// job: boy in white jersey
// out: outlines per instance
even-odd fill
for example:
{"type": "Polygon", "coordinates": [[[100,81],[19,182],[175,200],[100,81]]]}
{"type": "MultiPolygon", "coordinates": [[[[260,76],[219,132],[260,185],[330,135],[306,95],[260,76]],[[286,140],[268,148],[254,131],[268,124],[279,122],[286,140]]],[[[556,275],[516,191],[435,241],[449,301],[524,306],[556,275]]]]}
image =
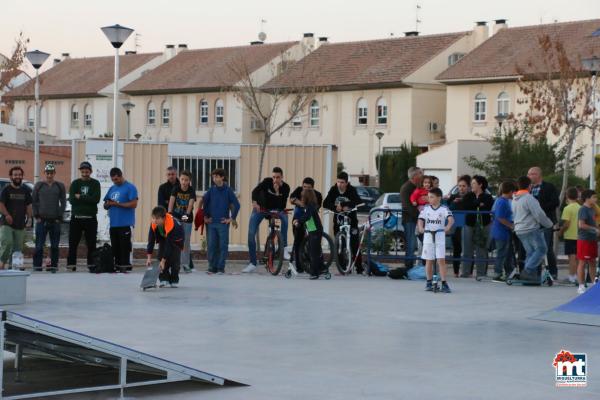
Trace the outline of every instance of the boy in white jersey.
{"type": "Polygon", "coordinates": [[[454,219],[450,210],[445,206],[441,205],[442,195],[442,191],[438,188],[432,188],[428,194],[429,204],[420,213],[418,219],[418,231],[422,234],[424,234],[422,258],[426,261],[426,274],[427,280],[426,287],[426,291],[432,291],[433,264],[436,258],[438,262],[442,284],[441,292],[450,293],[451,291],[446,281],[447,269],[445,259],[446,255],[445,240],[445,236],[450,230],[454,222],[454,219]]]}

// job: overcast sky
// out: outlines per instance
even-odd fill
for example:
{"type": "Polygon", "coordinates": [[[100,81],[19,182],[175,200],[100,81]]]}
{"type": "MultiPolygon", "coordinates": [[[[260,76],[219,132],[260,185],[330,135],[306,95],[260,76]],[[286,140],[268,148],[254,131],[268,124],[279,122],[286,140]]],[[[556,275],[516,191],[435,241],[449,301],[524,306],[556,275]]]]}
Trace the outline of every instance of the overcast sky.
{"type": "MultiPolygon", "coordinates": [[[[416,3],[421,4],[419,31],[424,34],[471,30],[476,20],[490,21],[501,18],[507,18],[509,26],[517,26],[574,20],[600,18],[600,0],[419,0],[383,0],[375,1],[353,0],[130,0],[33,0],[13,2],[4,6],[0,18],[0,53],[10,54],[15,36],[22,30],[31,41],[29,48],[42,50],[51,53],[53,58],[67,51],[73,57],[80,57],[112,54],[110,45],[98,28],[116,23],[133,28],[141,35],[138,41],[142,52],[161,51],[165,44],[187,43],[190,48],[199,48],[238,45],[257,39],[261,19],[267,20],[264,26],[268,42],[296,40],[305,32],[314,32],[316,36],[328,36],[333,41],[343,41],[382,38],[415,29],[416,3]]],[[[133,50],[135,41],[133,35],[124,46],[125,50],[133,50]]]]}

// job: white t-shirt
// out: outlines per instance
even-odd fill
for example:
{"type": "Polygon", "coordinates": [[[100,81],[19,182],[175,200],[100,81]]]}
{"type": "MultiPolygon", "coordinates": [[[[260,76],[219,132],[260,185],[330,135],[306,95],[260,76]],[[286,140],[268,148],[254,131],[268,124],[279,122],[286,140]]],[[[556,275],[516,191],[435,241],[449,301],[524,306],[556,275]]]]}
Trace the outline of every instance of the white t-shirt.
{"type": "Polygon", "coordinates": [[[424,221],[424,230],[433,232],[442,231],[444,230],[446,225],[446,221],[448,217],[452,216],[452,212],[444,205],[440,205],[437,209],[432,207],[431,205],[426,205],[424,209],[420,213],[418,218],[424,221]]]}

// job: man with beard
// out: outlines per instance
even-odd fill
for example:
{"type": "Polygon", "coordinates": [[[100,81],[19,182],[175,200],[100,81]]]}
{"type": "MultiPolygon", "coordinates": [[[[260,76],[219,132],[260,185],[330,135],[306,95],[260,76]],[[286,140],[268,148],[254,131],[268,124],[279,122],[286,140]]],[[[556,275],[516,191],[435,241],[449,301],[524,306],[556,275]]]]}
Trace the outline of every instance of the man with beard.
{"type": "Polygon", "coordinates": [[[9,173],[11,184],[4,188],[0,196],[0,269],[4,269],[9,260],[14,252],[21,252],[24,240],[24,227],[32,222],[32,198],[30,190],[22,184],[24,172],[22,168],[17,166],[10,169],[9,173]]]}

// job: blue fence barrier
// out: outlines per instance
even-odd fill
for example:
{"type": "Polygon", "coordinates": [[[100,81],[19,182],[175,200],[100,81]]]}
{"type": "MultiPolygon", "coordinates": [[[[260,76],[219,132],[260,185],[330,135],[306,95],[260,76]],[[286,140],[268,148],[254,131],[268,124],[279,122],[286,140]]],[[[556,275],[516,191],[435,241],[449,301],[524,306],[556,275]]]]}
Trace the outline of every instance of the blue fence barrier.
{"type": "MultiPolygon", "coordinates": [[[[406,242],[402,220],[401,210],[392,210],[385,208],[375,208],[370,210],[367,225],[368,230],[366,236],[366,252],[368,262],[380,260],[397,260],[402,261],[413,260],[421,260],[418,254],[410,257],[406,255],[404,246],[406,242]]],[[[451,238],[457,228],[463,228],[466,224],[467,215],[489,215],[493,218],[493,213],[490,211],[471,211],[453,210],[454,223],[450,232],[446,237],[446,245],[447,251],[452,249],[451,238]]],[[[446,261],[454,262],[453,261],[494,264],[496,260],[494,257],[480,258],[464,258],[461,253],[461,257],[446,256],[446,261]]],[[[488,236],[486,246],[489,255],[493,253],[493,240],[488,236]]],[[[418,253],[418,246],[415,246],[415,253],[418,253]]]]}

